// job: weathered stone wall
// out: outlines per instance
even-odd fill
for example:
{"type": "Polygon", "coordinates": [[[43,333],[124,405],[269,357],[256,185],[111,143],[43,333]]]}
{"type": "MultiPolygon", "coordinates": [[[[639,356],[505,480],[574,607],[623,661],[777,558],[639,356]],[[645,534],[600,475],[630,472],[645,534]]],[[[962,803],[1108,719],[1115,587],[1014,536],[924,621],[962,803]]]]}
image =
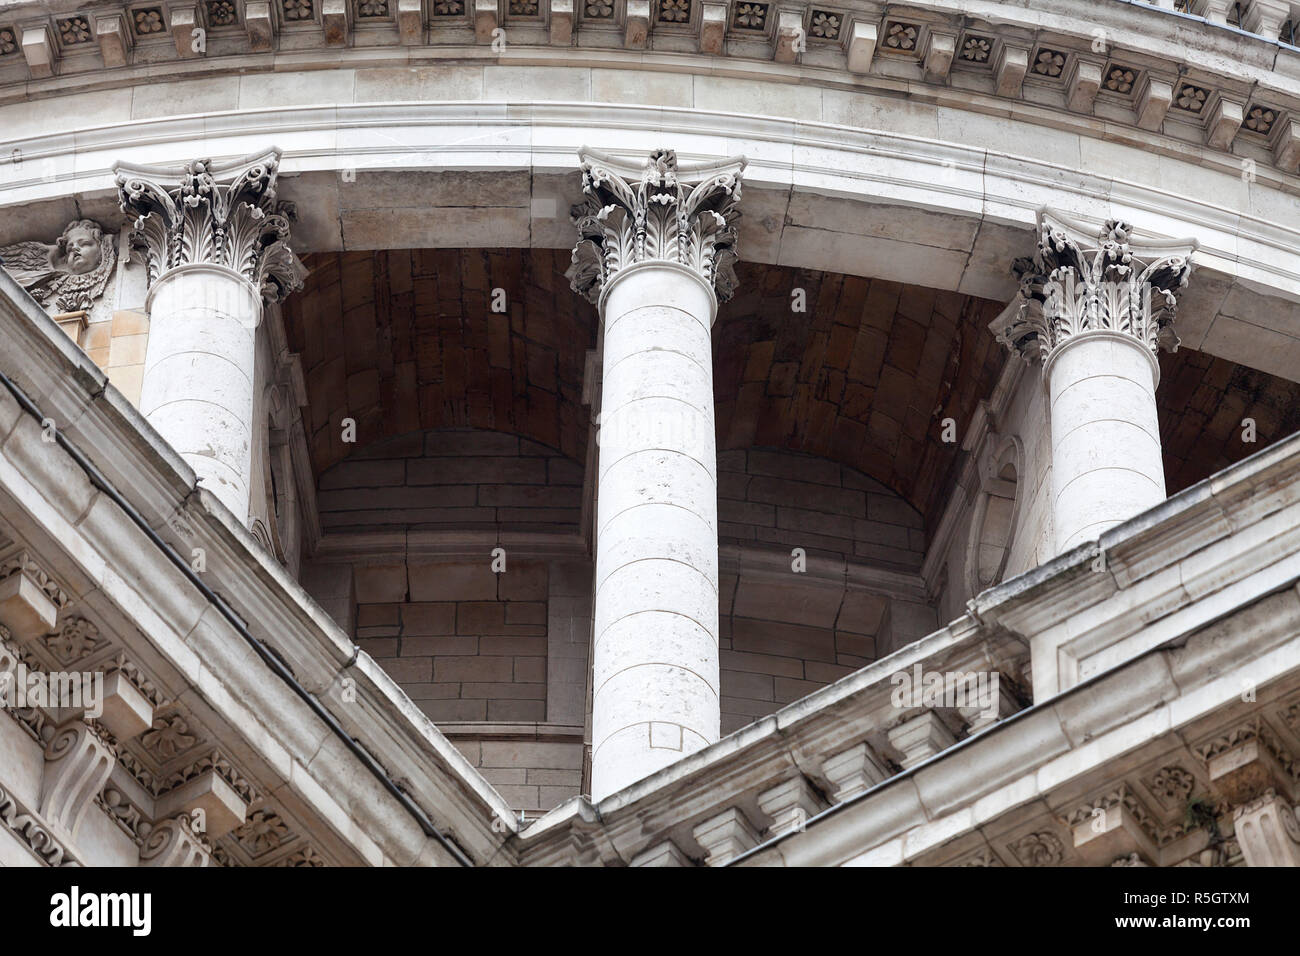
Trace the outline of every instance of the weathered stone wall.
{"type": "Polygon", "coordinates": [[[450,429],[410,433],[373,444],[327,470],[320,478],[318,500],[324,533],[365,530],[440,529],[506,529],[549,532],[576,530],[580,518],[583,471],[580,464],[543,445],[510,434],[474,429],[450,429]]]}
{"type": "Polygon", "coordinates": [[[911,572],[920,568],[924,554],[925,542],[921,515],[894,491],[854,469],[829,460],[791,452],[758,448],[719,453],[719,535],[722,542],[777,544],[803,548],[810,554],[832,555],[911,572]]]}
{"type": "Polygon", "coordinates": [[[303,584],[396,682],[517,810],[535,814],[583,791],[584,737],[587,715],[592,566],[586,560],[506,558],[506,571],[494,574],[489,553],[480,560],[397,556],[401,561],[312,563],[305,566],[303,584]]]}
{"type": "Polygon", "coordinates": [[[505,573],[493,574],[487,556],[479,563],[418,563],[356,567],[356,640],[398,682],[419,707],[435,721],[545,721],[546,712],[547,604],[547,566],[540,562],[510,562],[505,573]]]}

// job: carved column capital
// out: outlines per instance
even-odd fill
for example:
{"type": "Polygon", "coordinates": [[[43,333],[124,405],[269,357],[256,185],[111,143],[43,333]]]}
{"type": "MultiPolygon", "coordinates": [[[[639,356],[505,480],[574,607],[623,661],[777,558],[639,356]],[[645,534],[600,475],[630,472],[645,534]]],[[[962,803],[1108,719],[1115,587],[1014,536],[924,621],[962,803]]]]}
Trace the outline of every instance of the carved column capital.
{"type": "Polygon", "coordinates": [[[1173,329],[1177,291],[1186,285],[1192,269],[1191,255],[1197,246],[1195,239],[1136,241],[1130,223],[1110,219],[1095,237],[1084,224],[1044,211],[1038,216],[1038,247],[1035,257],[1017,259],[1012,269],[1021,286],[1016,300],[991,327],[999,341],[1029,360],[1045,361],[1059,347],[1083,332],[1103,330],[1132,336],[1154,355],[1160,347],[1174,352],[1180,342],[1173,329]]]}
{"type": "Polygon", "coordinates": [[[122,211],[135,217],[134,241],[145,249],[150,285],[162,274],[178,266],[202,263],[224,266],[242,275],[269,301],[277,301],[302,286],[306,271],[287,243],[294,213],[292,204],[276,201],[275,188],[281,151],[275,149],[226,163],[198,160],[179,167],[138,166],[122,163],[114,165],[122,211]]]}
{"type": "Polygon", "coordinates": [[[603,288],[621,269],[638,262],[658,260],[675,263],[696,271],[716,292],[719,301],[727,301],[735,291],[736,227],[745,159],[741,157],[706,164],[679,165],[674,150],[655,149],[640,167],[584,147],[580,152],[585,200],[571,209],[580,234],[567,275],[573,289],[596,303],[603,288]]]}

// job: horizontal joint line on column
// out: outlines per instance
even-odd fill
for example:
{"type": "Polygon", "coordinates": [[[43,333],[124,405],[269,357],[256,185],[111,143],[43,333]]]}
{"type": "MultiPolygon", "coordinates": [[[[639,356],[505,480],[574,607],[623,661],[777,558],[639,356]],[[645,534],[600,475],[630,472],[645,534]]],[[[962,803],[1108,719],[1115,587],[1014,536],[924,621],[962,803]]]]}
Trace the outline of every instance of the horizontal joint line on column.
{"type": "Polygon", "coordinates": [[[1058,437],[1054,437],[1053,446],[1054,451],[1071,435],[1078,430],[1089,425],[1107,422],[1125,424],[1141,431],[1153,439],[1158,449],[1161,444],[1158,434],[1153,436],[1150,431],[1141,425],[1126,419],[1110,418],[1097,418],[1080,424],[1058,437]]]}
{"type": "Polygon", "coordinates": [[[647,501],[633,504],[611,516],[597,529],[599,534],[604,534],[608,528],[609,524],[621,516],[637,508],[652,506],[670,507],[679,509],[700,519],[713,532],[715,543],[717,536],[716,524],[711,526],[701,515],[682,505],[672,502],[647,501]]]}
{"type": "MultiPolygon", "coordinates": [[[[1119,519],[1107,519],[1099,521],[1092,522],[1071,534],[1071,538],[1077,543],[1084,541],[1098,539],[1102,533],[1122,523],[1119,519]],[[1092,528],[1102,529],[1095,534],[1088,531],[1092,528]]],[[[1076,547],[1073,543],[1070,548],[1076,547]]]]}
{"type": "Polygon", "coordinates": [[[700,569],[680,559],[662,555],[652,555],[633,559],[619,565],[607,573],[601,580],[597,582],[596,589],[597,595],[606,581],[614,574],[633,565],[647,561],[666,561],[681,565],[701,575],[709,585],[716,597],[718,593],[716,584],[708,579],[707,575],[700,569]]]}
{"type": "Polygon", "coordinates": [[[678,449],[652,446],[650,447],[638,448],[628,452],[612,462],[607,466],[601,468],[598,477],[603,479],[604,475],[631,456],[648,452],[656,452],[677,455],[698,465],[712,481],[716,490],[716,472],[710,472],[706,465],[693,455],[678,449]]]}
{"type": "Polygon", "coordinates": [[[658,347],[652,349],[635,351],[623,357],[603,371],[602,377],[606,382],[611,377],[611,373],[626,361],[642,356],[650,352],[663,352],[680,355],[704,371],[711,379],[712,375],[711,365],[707,366],[692,355],[677,349],[658,347]]]}
{"type": "Polygon", "coordinates": [[[211,357],[229,365],[252,387],[252,381],[242,368],[228,357],[219,353],[198,349],[189,349],[182,351],[174,352],[160,358],[151,365],[147,366],[142,370],[142,374],[146,376],[159,366],[174,359],[195,355],[202,355],[211,357]]]}
{"type": "MultiPolygon", "coordinates": [[[[596,635],[593,644],[593,653],[609,630],[616,624],[623,620],[643,614],[668,614],[680,617],[696,625],[706,634],[712,635],[712,633],[708,627],[688,614],[676,610],[654,608],[656,609],[644,609],[623,614],[609,622],[600,633],[596,635]]],[[[713,636],[716,641],[716,635],[713,636]]]]}
{"type": "Polygon", "coordinates": [[[1159,490],[1159,486],[1147,475],[1135,469],[1118,466],[1101,466],[1082,473],[1074,477],[1065,485],[1060,490],[1059,494],[1056,495],[1056,501],[1065,494],[1072,484],[1092,474],[1103,471],[1122,471],[1141,476],[1143,478],[1159,490]]]}
{"type": "Polygon", "coordinates": [[[598,686],[593,689],[593,699],[615,676],[640,667],[652,666],[676,668],[695,677],[708,688],[716,697],[720,697],[720,691],[705,677],[692,668],[679,663],[664,661],[643,661],[622,668],[606,677],[598,686]]]}
{"type": "Polygon", "coordinates": [[[236,412],[216,402],[202,398],[187,398],[172,399],[152,408],[145,416],[146,420],[162,409],[172,405],[190,403],[207,405],[221,410],[243,422],[242,417],[236,412]]]}
{"type": "Polygon", "coordinates": [[[707,417],[711,417],[706,409],[702,409],[694,404],[674,395],[664,394],[651,394],[628,399],[607,415],[602,414],[601,428],[607,428],[611,418],[619,411],[636,403],[652,400],[664,400],[673,401],[683,405],[692,410],[700,413],[707,417]]]}
{"type": "Polygon", "coordinates": [[[700,318],[693,313],[679,306],[667,304],[653,303],[646,303],[634,306],[627,310],[622,312],[611,322],[606,320],[605,327],[607,336],[609,330],[626,318],[647,309],[658,309],[663,311],[674,312],[686,317],[702,327],[711,338],[711,331],[700,318]]]}
{"type": "MultiPolygon", "coordinates": [[[[685,732],[691,732],[704,739],[708,744],[708,738],[698,730],[674,720],[661,720],[645,719],[628,724],[618,728],[607,735],[597,744],[593,744],[593,758],[606,743],[614,737],[626,730],[643,725],[647,727],[653,723],[663,723],[678,726],[685,732]]],[[[669,748],[654,748],[665,750],[669,748]]],[[[684,749],[680,752],[685,753],[684,749]]]]}
{"type": "Polygon", "coordinates": [[[1129,376],[1112,372],[1099,372],[1084,376],[1073,381],[1058,393],[1058,397],[1081,384],[1092,380],[1104,378],[1116,379],[1129,382],[1136,385],[1144,391],[1146,391],[1146,386],[1145,381],[1140,381],[1129,376]]]}

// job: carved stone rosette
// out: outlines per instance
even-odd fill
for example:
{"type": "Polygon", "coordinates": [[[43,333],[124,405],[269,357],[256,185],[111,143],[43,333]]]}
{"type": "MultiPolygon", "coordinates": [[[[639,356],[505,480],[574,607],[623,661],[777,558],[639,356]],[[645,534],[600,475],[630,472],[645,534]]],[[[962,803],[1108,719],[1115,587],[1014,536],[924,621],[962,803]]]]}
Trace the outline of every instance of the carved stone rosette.
{"type": "Polygon", "coordinates": [[[1131,335],[1154,353],[1160,348],[1175,351],[1180,341],[1172,328],[1177,306],[1175,292],[1186,285],[1192,268],[1191,254],[1197,246],[1195,240],[1133,242],[1131,225],[1119,220],[1108,220],[1095,240],[1088,237],[1085,226],[1044,212],[1039,215],[1038,255],[1016,260],[1012,270],[1020,282],[1019,309],[1012,308],[994,328],[997,339],[1029,360],[1044,360],[1058,347],[1082,332],[1104,330],[1131,335]]]}
{"type": "Polygon", "coordinates": [[[736,225],[745,159],[740,157],[713,163],[679,166],[674,150],[655,149],[640,168],[584,147],[580,152],[585,200],[571,209],[580,236],[567,275],[573,289],[595,303],[605,285],[624,267],[643,261],[660,260],[680,264],[696,271],[715,291],[720,302],[729,299],[735,291],[736,225]]]}
{"type": "Polygon", "coordinates": [[[277,301],[301,286],[306,270],[288,245],[293,205],[276,201],[275,190],[280,151],[274,150],[223,164],[200,159],[178,168],[142,166],[118,163],[115,167],[122,210],[136,217],[134,241],[145,249],[150,286],[166,271],[185,264],[209,263],[229,268],[247,278],[267,301],[277,301]]]}

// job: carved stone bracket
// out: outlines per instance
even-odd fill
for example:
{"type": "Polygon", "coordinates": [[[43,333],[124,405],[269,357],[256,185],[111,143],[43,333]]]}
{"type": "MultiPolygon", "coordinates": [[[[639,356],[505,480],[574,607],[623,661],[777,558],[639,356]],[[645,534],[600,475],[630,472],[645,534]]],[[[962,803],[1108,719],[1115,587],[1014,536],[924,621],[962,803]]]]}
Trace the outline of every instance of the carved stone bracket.
{"type": "Polygon", "coordinates": [[[656,149],[640,167],[584,147],[580,152],[585,200],[571,209],[580,237],[573,251],[572,264],[566,274],[574,291],[596,302],[602,289],[621,269],[638,262],[654,260],[674,262],[694,270],[716,291],[719,301],[730,299],[737,285],[734,269],[742,174],[747,161],[741,157],[713,163],[679,166],[673,150],[656,149]]]}
{"type": "Polygon", "coordinates": [[[1234,830],[1248,866],[1300,866],[1300,823],[1297,819],[1295,808],[1271,789],[1260,797],[1234,811],[1234,830]]]}
{"type": "Polygon", "coordinates": [[[274,194],[281,151],[274,150],[223,164],[200,159],[178,168],[143,166],[120,163],[114,165],[122,210],[135,218],[135,242],[145,249],[150,285],[167,270],[186,264],[209,263],[233,269],[253,284],[267,301],[277,301],[300,287],[307,272],[288,244],[293,205],[277,201],[274,194]]]}
{"type": "Polygon", "coordinates": [[[1088,331],[1105,330],[1133,336],[1154,354],[1159,348],[1175,351],[1179,342],[1173,328],[1177,305],[1175,293],[1186,285],[1192,268],[1191,255],[1197,246],[1195,239],[1136,242],[1131,225],[1110,219],[1094,239],[1088,234],[1086,225],[1042,210],[1038,218],[1039,237],[1036,257],[1017,259],[1012,269],[1021,284],[1017,301],[995,322],[992,330],[1000,341],[1029,360],[1046,361],[1049,355],[1071,338],[1088,331]]]}
{"type": "Polygon", "coordinates": [[[45,749],[46,764],[41,789],[40,812],[51,825],[59,827],[69,835],[75,835],[78,826],[86,811],[100,794],[112,771],[115,761],[114,751],[78,716],[56,728],[45,749]]]}

